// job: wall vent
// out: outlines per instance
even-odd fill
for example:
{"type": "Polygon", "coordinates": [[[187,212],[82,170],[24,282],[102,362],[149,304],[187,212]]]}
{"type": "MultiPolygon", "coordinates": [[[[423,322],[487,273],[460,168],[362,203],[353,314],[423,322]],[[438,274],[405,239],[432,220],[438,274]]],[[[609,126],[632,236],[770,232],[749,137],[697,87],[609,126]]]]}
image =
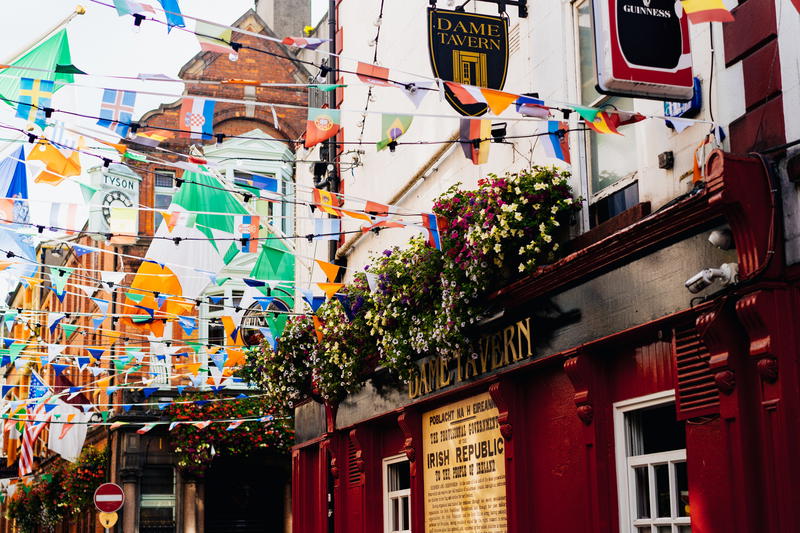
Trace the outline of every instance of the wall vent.
{"type": "Polygon", "coordinates": [[[711,415],[719,412],[719,392],[714,379],[714,375],[709,366],[710,354],[693,324],[685,324],[675,328],[673,344],[674,358],[676,369],[676,405],[678,418],[682,420],[695,417],[711,415]]]}

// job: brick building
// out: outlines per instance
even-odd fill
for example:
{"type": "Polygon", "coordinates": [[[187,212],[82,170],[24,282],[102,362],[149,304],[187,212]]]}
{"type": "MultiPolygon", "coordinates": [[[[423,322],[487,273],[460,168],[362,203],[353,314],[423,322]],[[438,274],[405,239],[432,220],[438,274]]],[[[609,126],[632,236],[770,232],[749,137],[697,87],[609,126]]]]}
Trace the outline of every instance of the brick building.
{"type": "MultiPolygon", "coordinates": [[[[219,172],[226,187],[233,188],[237,178],[254,173],[278,178],[284,195],[293,192],[295,140],[302,136],[305,120],[306,88],[291,85],[308,83],[310,74],[284,45],[235,32],[232,40],[267,53],[242,48],[236,61],[223,54],[203,51],[195,56],[178,73],[186,83],[186,94],[211,98],[253,101],[252,106],[218,101],[214,114],[214,130],[229,137],[216,137],[208,143],[179,137],[176,132],[156,149],[146,149],[149,158],[162,164],[134,162],[128,167],[116,164],[87,171],[95,188],[86,235],[74,235],[42,244],[37,251],[42,268],[8,297],[9,309],[40,310],[24,313],[28,323],[16,323],[6,335],[32,342],[21,357],[31,356],[27,365],[6,367],[5,384],[27,385],[33,369],[50,385],[86,387],[81,402],[96,404],[98,413],[85,415],[100,422],[99,412],[109,407],[109,422],[127,422],[132,425],[109,430],[109,426],[90,427],[85,443],[110,449],[110,480],[122,486],[127,498],[115,530],[129,532],[220,532],[243,528],[249,531],[280,531],[289,526],[289,462],[283,457],[267,454],[245,458],[227,457],[209,464],[204,477],[191,476],[179,470],[167,444],[167,426],[158,426],[147,434],[136,434],[142,423],[165,419],[154,403],[174,400],[177,386],[192,386],[182,368],[209,364],[208,348],[191,351],[185,341],[193,339],[204,345],[227,345],[218,310],[241,303],[246,288],[240,279],[253,275],[258,254],[242,254],[227,263],[221,275],[233,278],[223,285],[211,284],[186,312],[197,319],[198,329],[189,336],[177,325],[174,314],[156,312],[158,328],[142,327],[128,317],[107,318],[101,325],[92,322],[99,308],[77,285],[98,287],[92,297],[109,302],[109,314],[141,313],[129,296],[139,268],[151,248],[152,237],[164,234],[162,210],[168,209],[180,186],[189,152],[205,159],[219,172]],[[114,346],[114,355],[137,345],[155,355],[154,345],[176,347],[159,364],[147,356],[137,370],[120,372],[110,359],[93,364],[106,370],[98,376],[70,365],[86,355],[85,346],[114,346]],[[103,235],[109,226],[100,206],[112,206],[122,195],[133,205],[138,205],[138,238],[109,243],[103,235]],[[61,302],[50,289],[50,275],[60,267],[74,269],[61,302]],[[64,344],[62,356],[52,362],[68,365],[66,369],[38,363],[43,344],[64,344]],[[52,334],[45,325],[49,312],[66,314],[52,334]],[[145,382],[159,389],[148,401],[138,388],[145,382]],[[101,273],[126,272],[125,277],[110,285],[101,273]],[[89,247],[100,251],[78,256],[72,245],[89,247]],[[264,106],[259,102],[293,105],[298,109],[264,106]],[[259,87],[258,83],[287,84],[279,87],[259,87]],[[123,188],[106,187],[109,182],[128,184],[123,188]],[[107,394],[107,385],[122,387],[112,394],[107,394]]],[[[244,202],[241,194],[230,193],[242,212],[265,216],[273,235],[292,234],[292,202],[244,202]]],[[[180,99],[147,113],[138,121],[142,130],[182,129],[178,122],[180,99]]],[[[232,25],[245,31],[277,37],[255,10],[249,10],[232,25]]],[[[93,510],[58,528],[60,532],[102,531],[93,510]]],[[[56,459],[48,449],[46,429],[35,448],[37,469],[56,459]]],[[[285,287],[276,291],[276,311],[291,308],[293,292],[285,287]]],[[[228,386],[224,394],[236,396],[244,386],[232,379],[233,369],[225,368],[221,377],[228,386]]],[[[303,31],[301,9],[290,24],[284,20],[282,30],[303,31]]],[[[189,253],[178,262],[191,266],[200,259],[189,253]]],[[[13,524],[2,517],[0,531],[13,531],[13,524]]],[[[14,443],[6,443],[10,463],[15,459],[14,443]]],[[[266,246],[285,250],[277,237],[266,246]]],[[[17,475],[14,463],[4,472],[8,478],[17,475]]],[[[293,272],[293,261],[287,261],[284,271],[293,272]]]]}

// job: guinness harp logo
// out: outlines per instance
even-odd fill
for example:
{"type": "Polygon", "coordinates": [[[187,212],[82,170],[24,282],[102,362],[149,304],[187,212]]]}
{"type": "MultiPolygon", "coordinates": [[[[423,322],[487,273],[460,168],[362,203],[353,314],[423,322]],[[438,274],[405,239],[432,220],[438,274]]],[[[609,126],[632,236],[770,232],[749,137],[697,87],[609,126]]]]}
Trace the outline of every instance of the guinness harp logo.
{"type": "MultiPolygon", "coordinates": [[[[429,8],[428,12],[429,38],[429,49],[432,67],[435,76],[444,80],[499,90],[503,88],[506,79],[509,53],[507,19],[486,15],[429,8]]],[[[467,116],[481,116],[488,110],[486,104],[462,104],[449,89],[445,88],[447,102],[461,114],[467,116]]]]}

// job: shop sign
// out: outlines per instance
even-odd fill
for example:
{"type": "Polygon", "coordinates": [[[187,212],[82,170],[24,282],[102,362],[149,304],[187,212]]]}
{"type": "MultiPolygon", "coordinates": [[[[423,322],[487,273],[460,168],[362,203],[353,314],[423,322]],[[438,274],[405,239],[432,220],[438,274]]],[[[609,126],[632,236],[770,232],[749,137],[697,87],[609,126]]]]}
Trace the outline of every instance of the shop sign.
{"type": "Polygon", "coordinates": [[[423,460],[425,511],[425,532],[430,533],[457,533],[477,531],[505,532],[507,523],[505,466],[505,442],[499,429],[497,409],[488,392],[424,413],[422,418],[423,460]]]}
{"type": "MultiPolygon", "coordinates": [[[[507,76],[509,52],[508,25],[506,18],[481,14],[428,8],[429,51],[433,72],[436,77],[447,81],[499,90],[503,89],[507,76]]],[[[488,108],[486,104],[463,105],[446,86],[445,97],[452,107],[464,116],[479,116],[485,114],[488,108]]]]}
{"type": "Polygon", "coordinates": [[[408,382],[409,395],[411,399],[426,395],[448,386],[471,380],[509,365],[533,356],[533,347],[531,335],[531,318],[529,317],[500,330],[480,337],[475,343],[473,352],[446,358],[439,356],[424,359],[417,362],[417,372],[408,382]]]}
{"type": "Polygon", "coordinates": [[[599,92],[606,94],[617,94],[664,100],[691,100],[693,93],[692,60],[687,16],[682,9],[681,3],[674,0],[593,0],[596,60],[599,92]]]}

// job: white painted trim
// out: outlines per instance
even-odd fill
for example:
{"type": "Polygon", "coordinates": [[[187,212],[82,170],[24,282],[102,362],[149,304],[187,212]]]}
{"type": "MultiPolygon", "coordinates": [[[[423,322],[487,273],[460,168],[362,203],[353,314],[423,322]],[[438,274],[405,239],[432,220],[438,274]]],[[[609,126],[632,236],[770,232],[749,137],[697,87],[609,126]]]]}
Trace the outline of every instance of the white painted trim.
{"type": "Polygon", "coordinates": [[[668,403],[675,401],[675,390],[668,390],[644,396],[620,401],[613,404],[614,435],[619,517],[619,533],[636,533],[633,527],[630,503],[632,470],[629,471],[626,450],[625,413],[636,410],[668,403]]]}
{"type": "MultiPolygon", "coordinates": [[[[384,458],[382,462],[382,485],[383,507],[383,529],[384,533],[392,533],[389,522],[390,510],[389,506],[390,502],[388,486],[388,466],[403,462],[408,462],[408,457],[404,454],[399,454],[391,457],[384,458]]],[[[411,520],[410,489],[392,492],[394,496],[407,496],[409,503],[409,521],[411,520]]],[[[408,527],[405,531],[411,532],[411,527],[409,522],[408,527]]]]}

